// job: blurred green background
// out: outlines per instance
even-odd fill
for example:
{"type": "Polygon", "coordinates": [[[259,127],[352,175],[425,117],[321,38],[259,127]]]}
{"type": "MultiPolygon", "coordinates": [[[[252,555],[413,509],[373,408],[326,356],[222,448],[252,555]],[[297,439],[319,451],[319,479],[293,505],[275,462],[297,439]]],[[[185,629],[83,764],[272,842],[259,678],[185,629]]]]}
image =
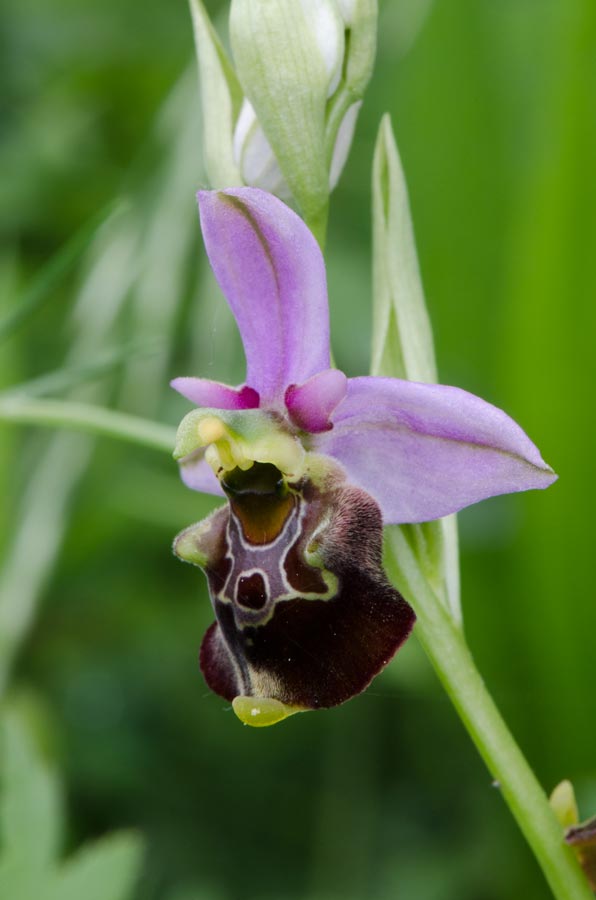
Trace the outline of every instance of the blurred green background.
{"type": "MultiPolygon", "coordinates": [[[[172,558],[169,545],[176,532],[207,514],[211,502],[182,488],[174,464],[159,453],[77,435],[0,425],[0,649],[12,628],[28,633],[15,660],[0,655],[0,678],[14,661],[8,691],[25,685],[42,698],[50,725],[51,756],[63,776],[69,816],[64,852],[118,828],[138,829],[146,847],[137,900],[541,900],[549,895],[541,874],[414,638],[365,695],[336,710],[297,717],[263,732],[242,727],[226,704],[209,693],[198,670],[197,651],[211,614],[202,575],[172,558]],[[19,609],[20,622],[2,615],[8,606],[19,609]]],[[[596,318],[596,8],[592,0],[390,0],[381,5],[378,59],[346,170],[333,198],[327,259],[335,359],[351,375],[367,371],[370,333],[370,166],[381,113],[390,111],[409,184],[423,277],[435,331],[441,378],[502,406],[524,426],[561,477],[550,491],[498,498],[463,512],[461,519],[464,616],[470,646],[496,700],[547,791],[565,776],[574,780],[583,817],[596,813],[596,750],[594,565],[596,318]]],[[[45,300],[0,346],[0,378],[3,389],[57,370],[60,394],[117,407],[175,425],[189,406],[166,386],[169,378],[187,373],[241,382],[244,362],[235,328],[205,264],[193,195],[203,181],[200,123],[189,14],[183,0],[5,0],[0,53],[4,89],[0,150],[1,194],[0,322],[46,283],[45,300]],[[47,264],[75,233],[87,250],[53,282],[47,264]],[[105,221],[90,241],[80,233],[99,211],[105,221]]],[[[216,18],[226,4],[209,3],[216,18]]]]}

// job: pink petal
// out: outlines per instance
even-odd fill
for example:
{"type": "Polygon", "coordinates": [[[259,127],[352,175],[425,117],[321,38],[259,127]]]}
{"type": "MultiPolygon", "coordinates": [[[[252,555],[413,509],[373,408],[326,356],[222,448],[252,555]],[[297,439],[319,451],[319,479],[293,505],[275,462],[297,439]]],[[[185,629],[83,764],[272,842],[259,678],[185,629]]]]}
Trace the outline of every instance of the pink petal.
{"type": "Polygon", "coordinates": [[[301,385],[290,385],[287,389],[285,395],[285,401],[290,417],[294,424],[303,430],[313,433],[326,431],[333,427],[329,418],[337,406],[345,397],[347,389],[347,379],[344,373],[336,369],[328,369],[313,376],[301,385]]]}
{"type": "Polygon", "coordinates": [[[386,524],[427,521],[443,516],[493,495],[549,486],[557,477],[542,459],[538,450],[519,426],[501,410],[465,391],[449,386],[421,384],[387,378],[362,377],[349,380],[346,399],[339,405],[333,417],[333,430],[313,437],[313,449],[335,457],[344,465],[353,480],[371,494],[381,506],[386,524]]]}
{"type": "Polygon", "coordinates": [[[235,316],[242,338],[247,361],[247,382],[259,393],[262,405],[281,404],[286,386],[302,382],[329,366],[329,325],[324,262],[316,240],[298,215],[275,197],[255,188],[235,188],[220,192],[200,192],[198,198],[204,241],[215,276],[235,316]]]}
{"type": "Polygon", "coordinates": [[[171,386],[183,396],[199,407],[210,407],[218,409],[247,409],[259,407],[259,394],[250,387],[232,388],[224,384],[194,377],[177,377],[170,382],[171,386]]]}
{"type": "Polygon", "coordinates": [[[205,460],[202,452],[201,452],[180,462],[180,475],[185,485],[191,489],[200,492],[221,496],[225,495],[218,480],[209,464],[205,460]]]}

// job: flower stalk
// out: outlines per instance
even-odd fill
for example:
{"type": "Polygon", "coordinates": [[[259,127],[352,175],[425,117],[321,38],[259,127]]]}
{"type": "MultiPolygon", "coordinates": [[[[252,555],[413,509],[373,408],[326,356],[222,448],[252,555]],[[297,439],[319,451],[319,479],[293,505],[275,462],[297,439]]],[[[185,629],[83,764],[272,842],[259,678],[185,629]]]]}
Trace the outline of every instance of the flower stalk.
{"type": "MultiPolygon", "coordinates": [[[[565,843],[562,829],[540,785],[501,716],[476,667],[463,633],[459,597],[456,517],[452,516],[416,525],[391,526],[386,530],[385,563],[388,577],[414,609],[417,617],[415,632],[469,734],[497,784],[521,830],[532,849],[557,900],[587,900],[593,896],[573,851],[565,843]],[[438,548],[438,554],[427,553],[431,547],[438,548]]],[[[374,311],[372,369],[374,373],[426,382],[436,381],[436,366],[432,334],[421,282],[405,180],[389,119],[386,115],[380,126],[373,170],[373,256],[374,311]]]]}
{"type": "Polygon", "coordinates": [[[534,853],[556,900],[593,900],[593,894],[571,848],[565,844],[562,829],[540,785],[501,716],[476,667],[461,630],[454,621],[443,603],[432,590],[421,572],[418,562],[401,529],[392,526],[387,532],[385,566],[390,579],[413,607],[417,616],[415,632],[469,734],[501,791],[516,821],[534,853]]]}

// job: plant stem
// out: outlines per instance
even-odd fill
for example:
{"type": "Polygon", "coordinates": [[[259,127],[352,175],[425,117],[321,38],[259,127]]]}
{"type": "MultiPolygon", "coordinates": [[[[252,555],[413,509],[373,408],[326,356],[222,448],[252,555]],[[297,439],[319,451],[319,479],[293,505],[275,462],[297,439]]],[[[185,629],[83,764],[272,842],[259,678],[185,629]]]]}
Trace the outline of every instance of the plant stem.
{"type": "Polygon", "coordinates": [[[418,618],[415,630],[422,645],[485,763],[498,784],[511,811],[534,853],[556,900],[595,900],[586,879],[571,849],[564,843],[562,829],[549,805],[547,798],[496,707],[475,665],[462,632],[426,581],[400,528],[389,528],[387,532],[387,568],[398,587],[412,603],[418,618]]]}
{"type": "Polygon", "coordinates": [[[325,205],[310,215],[304,215],[304,220],[310,230],[316,239],[322,252],[324,252],[326,241],[329,207],[328,199],[325,205]]]}
{"type": "Polygon", "coordinates": [[[39,399],[13,395],[0,398],[0,420],[27,424],[67,428],[122,440],[165,452],[172,453],[175,441],[176,430],[172,427],[149,420],[94,405],[69,401],[39,399]]]}

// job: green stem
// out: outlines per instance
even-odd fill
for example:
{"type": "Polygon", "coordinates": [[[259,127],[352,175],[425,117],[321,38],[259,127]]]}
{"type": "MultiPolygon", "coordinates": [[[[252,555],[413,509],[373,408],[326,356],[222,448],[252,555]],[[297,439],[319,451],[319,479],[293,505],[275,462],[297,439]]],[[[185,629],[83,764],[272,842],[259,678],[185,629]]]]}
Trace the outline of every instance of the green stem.
{"type": "Polygon", "coordinates": [[[170,426],[93,405],[69,401],[40,399],[17,396],[0,398],[0,420],[25,424],[67,428],[103,436],[115,438],[165,452],[172,453],[175,442],[176,429],[170,426]]]}
{"type": "Polygon", "coordinates": [[[420,641],[471,737],[492,775],[496,780],[511,811],[534,853],[557,900],[595,900],[586,879],[571,849],[564,843],[562,829],[549,805],[548,800],[497,709],[475,665],[461,630],[453,620],[446,608],[429,586],[421,572],[410,546],[399,528],[392,528],[387,531],[388,543],[387,569],[398,586],[414,606],[417,616],[416,632],[420,641]]]}
{"type": "Polygon", "coordinates": [[[326,204],[310,215],[304,214],[304,220],[310,230],[315,237],[318,243],[322,253],[324,253],[326,241],[329,207],[328,198],[326,204]]]}

